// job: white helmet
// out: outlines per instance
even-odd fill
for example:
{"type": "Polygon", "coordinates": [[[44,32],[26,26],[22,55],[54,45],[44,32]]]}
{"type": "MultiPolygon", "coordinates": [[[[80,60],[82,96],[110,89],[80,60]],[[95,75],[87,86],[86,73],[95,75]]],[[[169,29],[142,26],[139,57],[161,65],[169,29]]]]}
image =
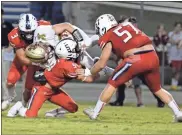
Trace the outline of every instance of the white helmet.
{"type": "Polygon", "coordinates": [[[34,41],[33,41],[34,43],[37,42],[49,43],[51,46],[55,48],[55,47],[59,41],[59,38],[56,34],[52,27],[52,25],[41,25],[40,27],[39,25],[35,31],[34,36],[34,41]]]}
{"type": "Polygon", "coordinates": [[[21,38],[25,40],[26,42],[30,44],[31,43],[33,42],[33,36],[34,32],[38,25],[37,20],[32,14],[21,14],[20,16],[19,23],[18,25],[21,38]]]}
{"type": "Polygon", "coordinates": [[[98,36],[103,36],[107,31],[118,24],[113,15],[109,14],[104,14],[100,16],[99,16],[96,21],[95,24],[95,28],[96,34],[100,35],[98,36]]]}
{"type": "Polygon", "coordinates": [[[79,54],[76,50],[78,45],[77,44],[75,41],[69,38],[64,38],[66,39],[61,40],[57,45],[55,49],[55,51],[56,55],[60,58],[69,59],[74,59],[78,58],[79,54]]]}

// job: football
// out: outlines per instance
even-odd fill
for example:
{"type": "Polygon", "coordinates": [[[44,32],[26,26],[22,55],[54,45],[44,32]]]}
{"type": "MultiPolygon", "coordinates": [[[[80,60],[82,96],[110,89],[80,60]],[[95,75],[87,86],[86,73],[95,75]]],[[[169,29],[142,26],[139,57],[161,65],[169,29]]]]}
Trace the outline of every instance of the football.
{"type": "Polygon", "coordinates": [[[39,45],[35,44],[37,45],[31,44],[33,45],[30,45],[26,48],[25,53],[27,58],[28,58],[33,62],[37,63],[41,63],[46,61],[46,56],[47,54],[46,47],[39,45]]]}

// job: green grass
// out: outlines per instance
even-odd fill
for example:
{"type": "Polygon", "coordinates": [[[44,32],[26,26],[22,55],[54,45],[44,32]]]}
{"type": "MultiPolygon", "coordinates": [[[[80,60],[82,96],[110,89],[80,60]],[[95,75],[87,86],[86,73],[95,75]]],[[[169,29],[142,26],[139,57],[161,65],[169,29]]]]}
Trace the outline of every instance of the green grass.
{"type": "Polygon", "coordinates": [[[55,106],[47,102],[40,111],[38,118],[32,119],[28,119],[19,117],[13,118],[6,118],[7,111],[2,113],[2,134],[182,134],[182,123],[173,123],[172,120],[171,110],[167,108],[160,109],[153,106],[146,107],[142,108],[138,108],[133,105],[122,107],[114,107],[106,106],[99,117],[99,119],[95,121],[92,121],[83,114],[82,110],[91,104],[79,104],[79,111],[74,114],[69,114],[64,118],[44,118],[44,114],[47,110],[55,108],[55,106]]]}

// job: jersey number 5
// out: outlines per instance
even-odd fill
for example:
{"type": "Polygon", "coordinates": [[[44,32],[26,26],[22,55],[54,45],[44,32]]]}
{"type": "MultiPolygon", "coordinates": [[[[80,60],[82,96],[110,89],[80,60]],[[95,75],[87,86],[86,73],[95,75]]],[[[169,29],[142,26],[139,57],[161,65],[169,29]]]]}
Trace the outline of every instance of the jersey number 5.
{"type": "MultiPolygon", "coordinates": [[[[129,31],[125,30],[122,31],[122,28],[124,27],[120,26],[118,27],[113,31],[116,35],[120,37],[124,35],[125,34],[128,36],[122,41],[125,43],[127,43],[132,37],[131,33],[129,31]]],[[[126,22],[121,25],[126,26],[130,25],[129,26],[136,32],[137,35],[139,32],[131,23],[127,22],[126,22]]]]}

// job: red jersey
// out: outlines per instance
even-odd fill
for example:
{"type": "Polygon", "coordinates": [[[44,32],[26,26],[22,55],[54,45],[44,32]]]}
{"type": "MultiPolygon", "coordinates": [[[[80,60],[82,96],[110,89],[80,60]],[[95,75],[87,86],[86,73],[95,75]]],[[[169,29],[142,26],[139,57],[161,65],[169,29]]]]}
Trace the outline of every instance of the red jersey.
{"type": "Polygon", "coordinates": [[[115,55],[119,58],[123,58],[123,55],[125,51],[135,48],[138,48],[147,44],[151,44],[152,42],[149,37],[140,30],[134,26],[129,22],[125,22],[125,23],[120,24],[115,27],[112,28],[105,34],[99,39],[99,44],[101,48],[102,49],[103,49],[105,45],[109,42],[113,43],[112,44],[112,50],[115,55]]]}
{"type": "MultiPolygon", "coordinates": [[[[10,44],[12,47],[17,49],[22,48],[26,48],[27,45],[24,40],[22,40],[19,34],[19,32],[18,27],[14,28],[8,35],[8,39],[10,43],[10,44]]],[[[51,23],[47,21],[41,20],[39,21],[38,22],[39,27],[41,25],[51,25],[51,23]]]]}
{"type": "Polygon", "coordinates": [[[64,84],[72,79],[76,78],[77,77],[76,70],[77,69],[80,67],[75,63],[73,61],[69,61],[65,59],[58,59],[56,64],[50,71],[46,70],[45,70],[44,74],[46,79],[51,86],[54,87],[60,87],[64,85],[64,84]]]}

